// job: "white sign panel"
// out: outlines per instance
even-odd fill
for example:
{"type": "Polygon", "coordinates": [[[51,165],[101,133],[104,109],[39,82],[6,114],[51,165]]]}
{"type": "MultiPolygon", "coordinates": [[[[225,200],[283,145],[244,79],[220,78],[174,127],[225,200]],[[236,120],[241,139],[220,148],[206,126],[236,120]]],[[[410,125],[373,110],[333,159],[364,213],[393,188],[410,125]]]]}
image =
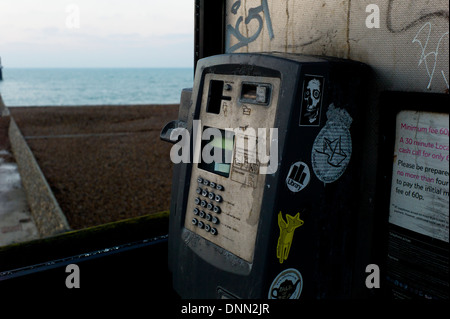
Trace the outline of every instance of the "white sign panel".
{"type": "Polygon", "coordinates": [[[397,116],[391,195],[389,223],[396,225],[427,236],[444,241],[449,243],[449,125],[449,114],[409,111],[401,111],[397,116]]]}

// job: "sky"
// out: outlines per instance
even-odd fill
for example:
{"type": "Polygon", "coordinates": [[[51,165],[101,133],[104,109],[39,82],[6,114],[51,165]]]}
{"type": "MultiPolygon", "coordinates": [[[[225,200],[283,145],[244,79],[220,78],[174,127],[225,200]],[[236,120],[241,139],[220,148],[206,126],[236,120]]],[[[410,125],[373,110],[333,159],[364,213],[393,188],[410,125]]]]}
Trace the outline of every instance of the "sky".
{"type": "Polygon", "coordinates": [[[3,67],[167,67],[193,67],[194,37],[194,0],[0,0],[0,55],[3,67]]]}

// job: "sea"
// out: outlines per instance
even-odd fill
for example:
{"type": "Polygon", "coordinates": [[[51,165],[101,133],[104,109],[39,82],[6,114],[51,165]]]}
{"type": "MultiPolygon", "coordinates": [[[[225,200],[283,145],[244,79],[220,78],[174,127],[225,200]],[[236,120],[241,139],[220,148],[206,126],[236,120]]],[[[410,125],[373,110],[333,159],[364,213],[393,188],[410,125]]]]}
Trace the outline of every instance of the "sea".
{"type": "Polygon", "coordinates": [[[179,104],[182,88],[191,88],[193,84],[194,72],[192,68],[8,68],[4,67],[3,72],[3,81],[0,81],[0,92],[6,107],[25,106],[64,106],[111,105],[162,104],[179,104]]]}

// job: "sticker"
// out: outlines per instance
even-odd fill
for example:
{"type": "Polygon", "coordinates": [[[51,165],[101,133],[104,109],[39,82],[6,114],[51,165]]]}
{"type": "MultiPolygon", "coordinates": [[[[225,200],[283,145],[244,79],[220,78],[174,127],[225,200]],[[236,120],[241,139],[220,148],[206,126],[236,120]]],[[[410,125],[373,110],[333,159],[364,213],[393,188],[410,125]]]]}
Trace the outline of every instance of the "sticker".
{"type": "Polygon", "coordinates": [[[299,123],[300,126],[320,126],[320,118],[322,103],[323,88],[324,82],[324,78],[320,76],[306,75],[303,84],[303,94],[301,103],[301,107],[299,123]]]}
{"type": "Polygon", "coordinates": [[[288,175],[286,179],[286,184],[289,189],[293,192],[298,192],[307,186],[310,180],[310,171],[308,165],[300,161],[293,164],[290,168],[288,175]]]}
{"type": "Polygon", "coordinates": [[[332,104],[328,107],[327,116],[327,122],[319,133],[314,142],[311,157],[312,167],[314,172],[318,179],[325,183],[331,183],[340,178],[345,171],[351,158],[352,148],[352,144],[351,135],[349,129],[353,120],[346,110],[337,108],[332,104]]]}
{"type": "Polygon", "coordinates": [[[293,268],[289,268],[281,272],[274,280],[271,285],[269,290],[268,299],[299,299],[303,286],[303,280],[301,275],[299,271],[293,268]]]}
{"type": "Polygon", "coordinates": [[[300,219],[300,212],[293,216],[286,214],[286,222],[283,218],[281,210],[278,215],[278,223],[280,230],[280,234],[277,245],[277,257],[281,265],[285,260],[287,260],[292,243],[295,229],[296,229],[304,224],[304,221],[300,219]]]}

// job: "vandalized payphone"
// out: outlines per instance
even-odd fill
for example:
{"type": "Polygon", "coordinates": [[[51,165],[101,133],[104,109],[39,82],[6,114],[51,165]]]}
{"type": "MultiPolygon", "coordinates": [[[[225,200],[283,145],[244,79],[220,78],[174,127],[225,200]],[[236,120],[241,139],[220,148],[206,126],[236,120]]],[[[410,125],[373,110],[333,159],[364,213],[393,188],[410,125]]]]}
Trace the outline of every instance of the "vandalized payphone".
{"type": "Polygon", "coordinates": [[[168,123],[161,133],[161,139],[174,143],[170,156],[174,163],[169,238],[169,266],[172,272],[174,289],[184,298],[343,298],[351,296],[352,275],[355,257],[356,225],[361,164],[359,150],[362,143],[363,114],[368,70],[364,64],[341,59],[277,53],[264,54],[226,54],[206,58],[198,61],[193,90],[183,90],[178,120],[168,123]]]}

